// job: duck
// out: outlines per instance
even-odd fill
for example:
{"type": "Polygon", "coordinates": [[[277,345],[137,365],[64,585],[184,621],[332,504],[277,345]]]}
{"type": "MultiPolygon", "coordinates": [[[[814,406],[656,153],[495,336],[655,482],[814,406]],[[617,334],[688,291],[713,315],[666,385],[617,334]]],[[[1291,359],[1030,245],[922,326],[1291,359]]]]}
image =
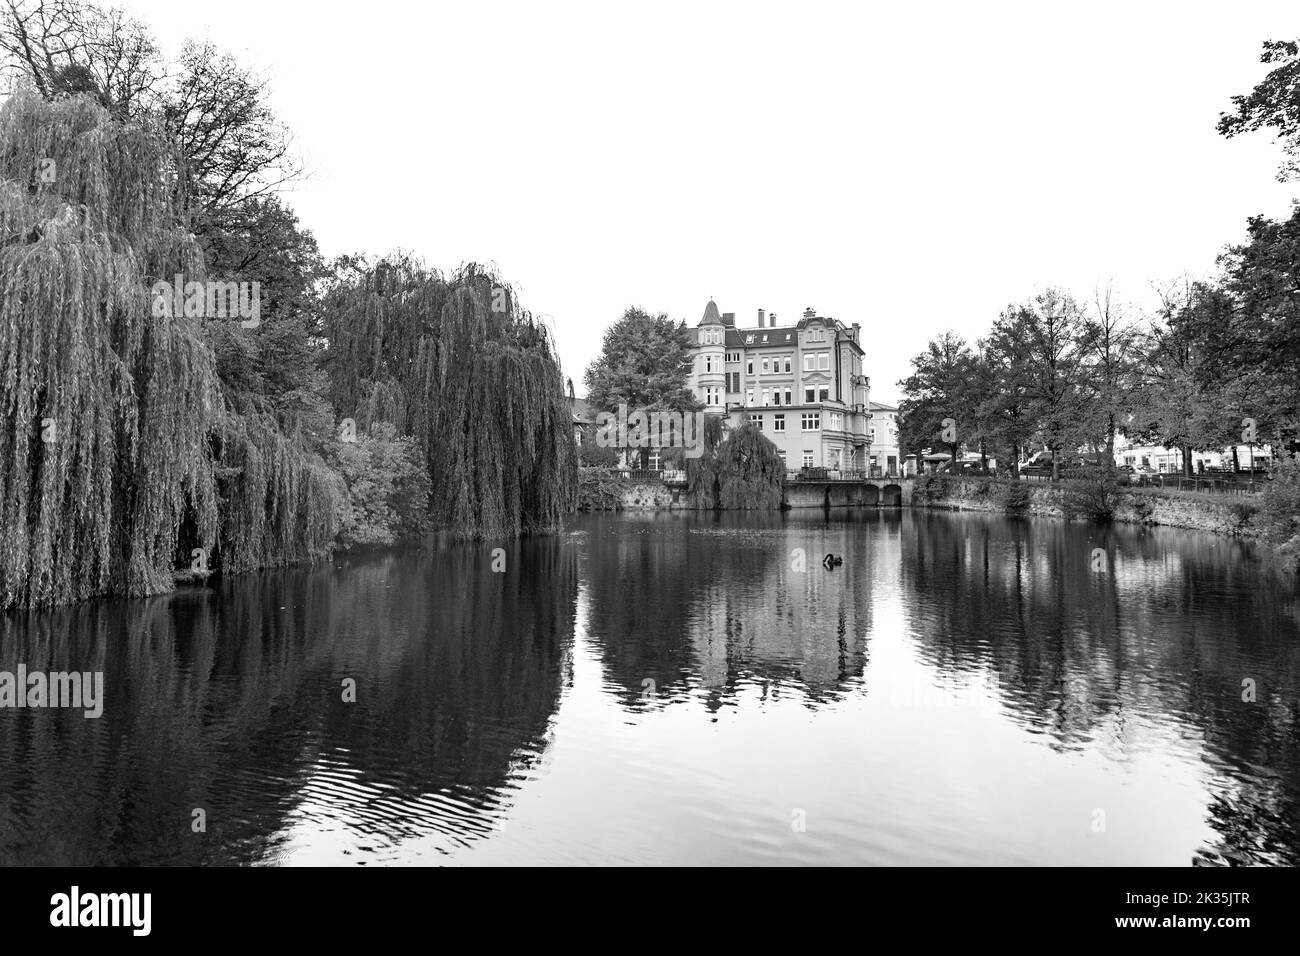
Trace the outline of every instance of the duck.
{"type": "Polygon", "coordinates": [[[843,564],[843,560],[842,556],[837,556],[832,553],[827,553],[823,560],[823,564],[827,569],[840,566],[843,564]]]}

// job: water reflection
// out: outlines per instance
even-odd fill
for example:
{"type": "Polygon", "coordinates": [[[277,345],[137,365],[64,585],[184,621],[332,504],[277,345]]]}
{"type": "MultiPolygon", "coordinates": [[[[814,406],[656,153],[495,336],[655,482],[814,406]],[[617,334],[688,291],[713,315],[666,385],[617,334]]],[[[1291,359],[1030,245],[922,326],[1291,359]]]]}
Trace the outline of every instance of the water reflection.
{"type": "Polygon", "coordinates": [[[554,538],[508,547],[508,567],[527,561],[537,575],[492,574],[486,548],[458,547],[338,561],[324,568],[241,576],[214,590],[193,590],[147,601],[97,603],[49,614],[6,617],[0,627],[0,669],[103,669],[107,700],[103,718],[87,721],[77,711],[0,711],[0,860],[7,864],[200,864],[327,859],[393,859],[393,849],[416,835],[434,836],[433,851],[442,852],[492,834],[491,810],[509,780],[541,752],[559,698],[572,630],[576,576],[573,550],[554,538]],[[194,809],[206,812],[206,833],[194,833],[194,809]],[[355,703],[344,703],[344,680],[355,681],[355,703]]]}
{"type": "Polygon", "coordinates": [[[0,861],[6,864],[503,863],[1300,863],[1297,707],[1300,607],[1295,590],[1243,543],[1159,529],[1111,528],[919,512],[865,510],[827,514],[602,516],[577,520],[564,535],[507,545],[505,574],[491,572],[491,543],[339,559],[327,567],[241,576],[213,589],[0,618],[0,670],[104,670],[107,701],[99,721],[58,710],[0,710],[0,861]],[[841,568],[822,568],[825,552],[844,556],[841,568]],[[193,832],[194,810],[205,811],[207,832],[193,832]],[[355,704],[343,701],[345,681],[355,681],[355,704]]]}

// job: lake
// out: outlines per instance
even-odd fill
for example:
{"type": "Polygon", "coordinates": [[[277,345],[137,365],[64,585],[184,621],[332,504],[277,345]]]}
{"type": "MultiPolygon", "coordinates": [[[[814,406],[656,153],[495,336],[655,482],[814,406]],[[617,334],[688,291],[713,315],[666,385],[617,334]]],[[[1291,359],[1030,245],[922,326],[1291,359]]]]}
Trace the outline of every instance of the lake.
{"type": "Polygon", "coordinates": [[[577,517],[556,537],[336,556],[329,564],[237,576],[149,600],[115,600],[0,618],[0,670],[104,672],[103,715],[95,720],[74,709],[0,709],[0,863],[13,865],[770,864],[1300,864],[1300,598],[1249,543],[1180,531],[903,510],[742,514],[651,513],[577,517]]]}

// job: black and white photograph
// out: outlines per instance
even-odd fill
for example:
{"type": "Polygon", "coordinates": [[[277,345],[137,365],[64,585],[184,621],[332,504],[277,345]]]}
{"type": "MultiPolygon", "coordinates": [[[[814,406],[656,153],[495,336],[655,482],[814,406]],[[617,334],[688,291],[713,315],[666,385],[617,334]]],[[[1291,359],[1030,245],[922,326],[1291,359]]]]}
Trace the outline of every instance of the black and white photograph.
{"type": "Polygon", "coordinates": [[[201,893],[305,926],[296,897],[366,911],[363,893],[420,891],[400,870],[681,869],[867,869],[877,917],[921,905],[939,929],[969,905],[993,920],[1042,920],[1057,933],[1242,942],[1283,927],[1300,853],[1300,8],[1284,2],[686,3],[0,0],[0,870],[13,924],[56,940],[170,939],[201,893]]]}

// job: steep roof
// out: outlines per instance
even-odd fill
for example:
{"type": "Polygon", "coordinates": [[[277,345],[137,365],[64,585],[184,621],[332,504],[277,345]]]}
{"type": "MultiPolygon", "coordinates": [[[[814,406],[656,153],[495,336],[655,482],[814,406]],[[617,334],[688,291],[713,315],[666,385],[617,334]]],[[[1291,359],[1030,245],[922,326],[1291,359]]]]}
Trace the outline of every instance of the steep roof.
{"type": "Polygon", "coordinates": [[[797,327],[767,327],[765,328],[746,328],[740,329],[728,328],[726,335],[726,346],[736,348],[758,348],[766,346],[776,346],[789,347],[797,344],[797,327]]]}
{"type": "Polygon", "coordinates": [[[713,325],[723,325],[717,305],[711,298],[705,308],[703,316],[698,326],[713,325]]]}

